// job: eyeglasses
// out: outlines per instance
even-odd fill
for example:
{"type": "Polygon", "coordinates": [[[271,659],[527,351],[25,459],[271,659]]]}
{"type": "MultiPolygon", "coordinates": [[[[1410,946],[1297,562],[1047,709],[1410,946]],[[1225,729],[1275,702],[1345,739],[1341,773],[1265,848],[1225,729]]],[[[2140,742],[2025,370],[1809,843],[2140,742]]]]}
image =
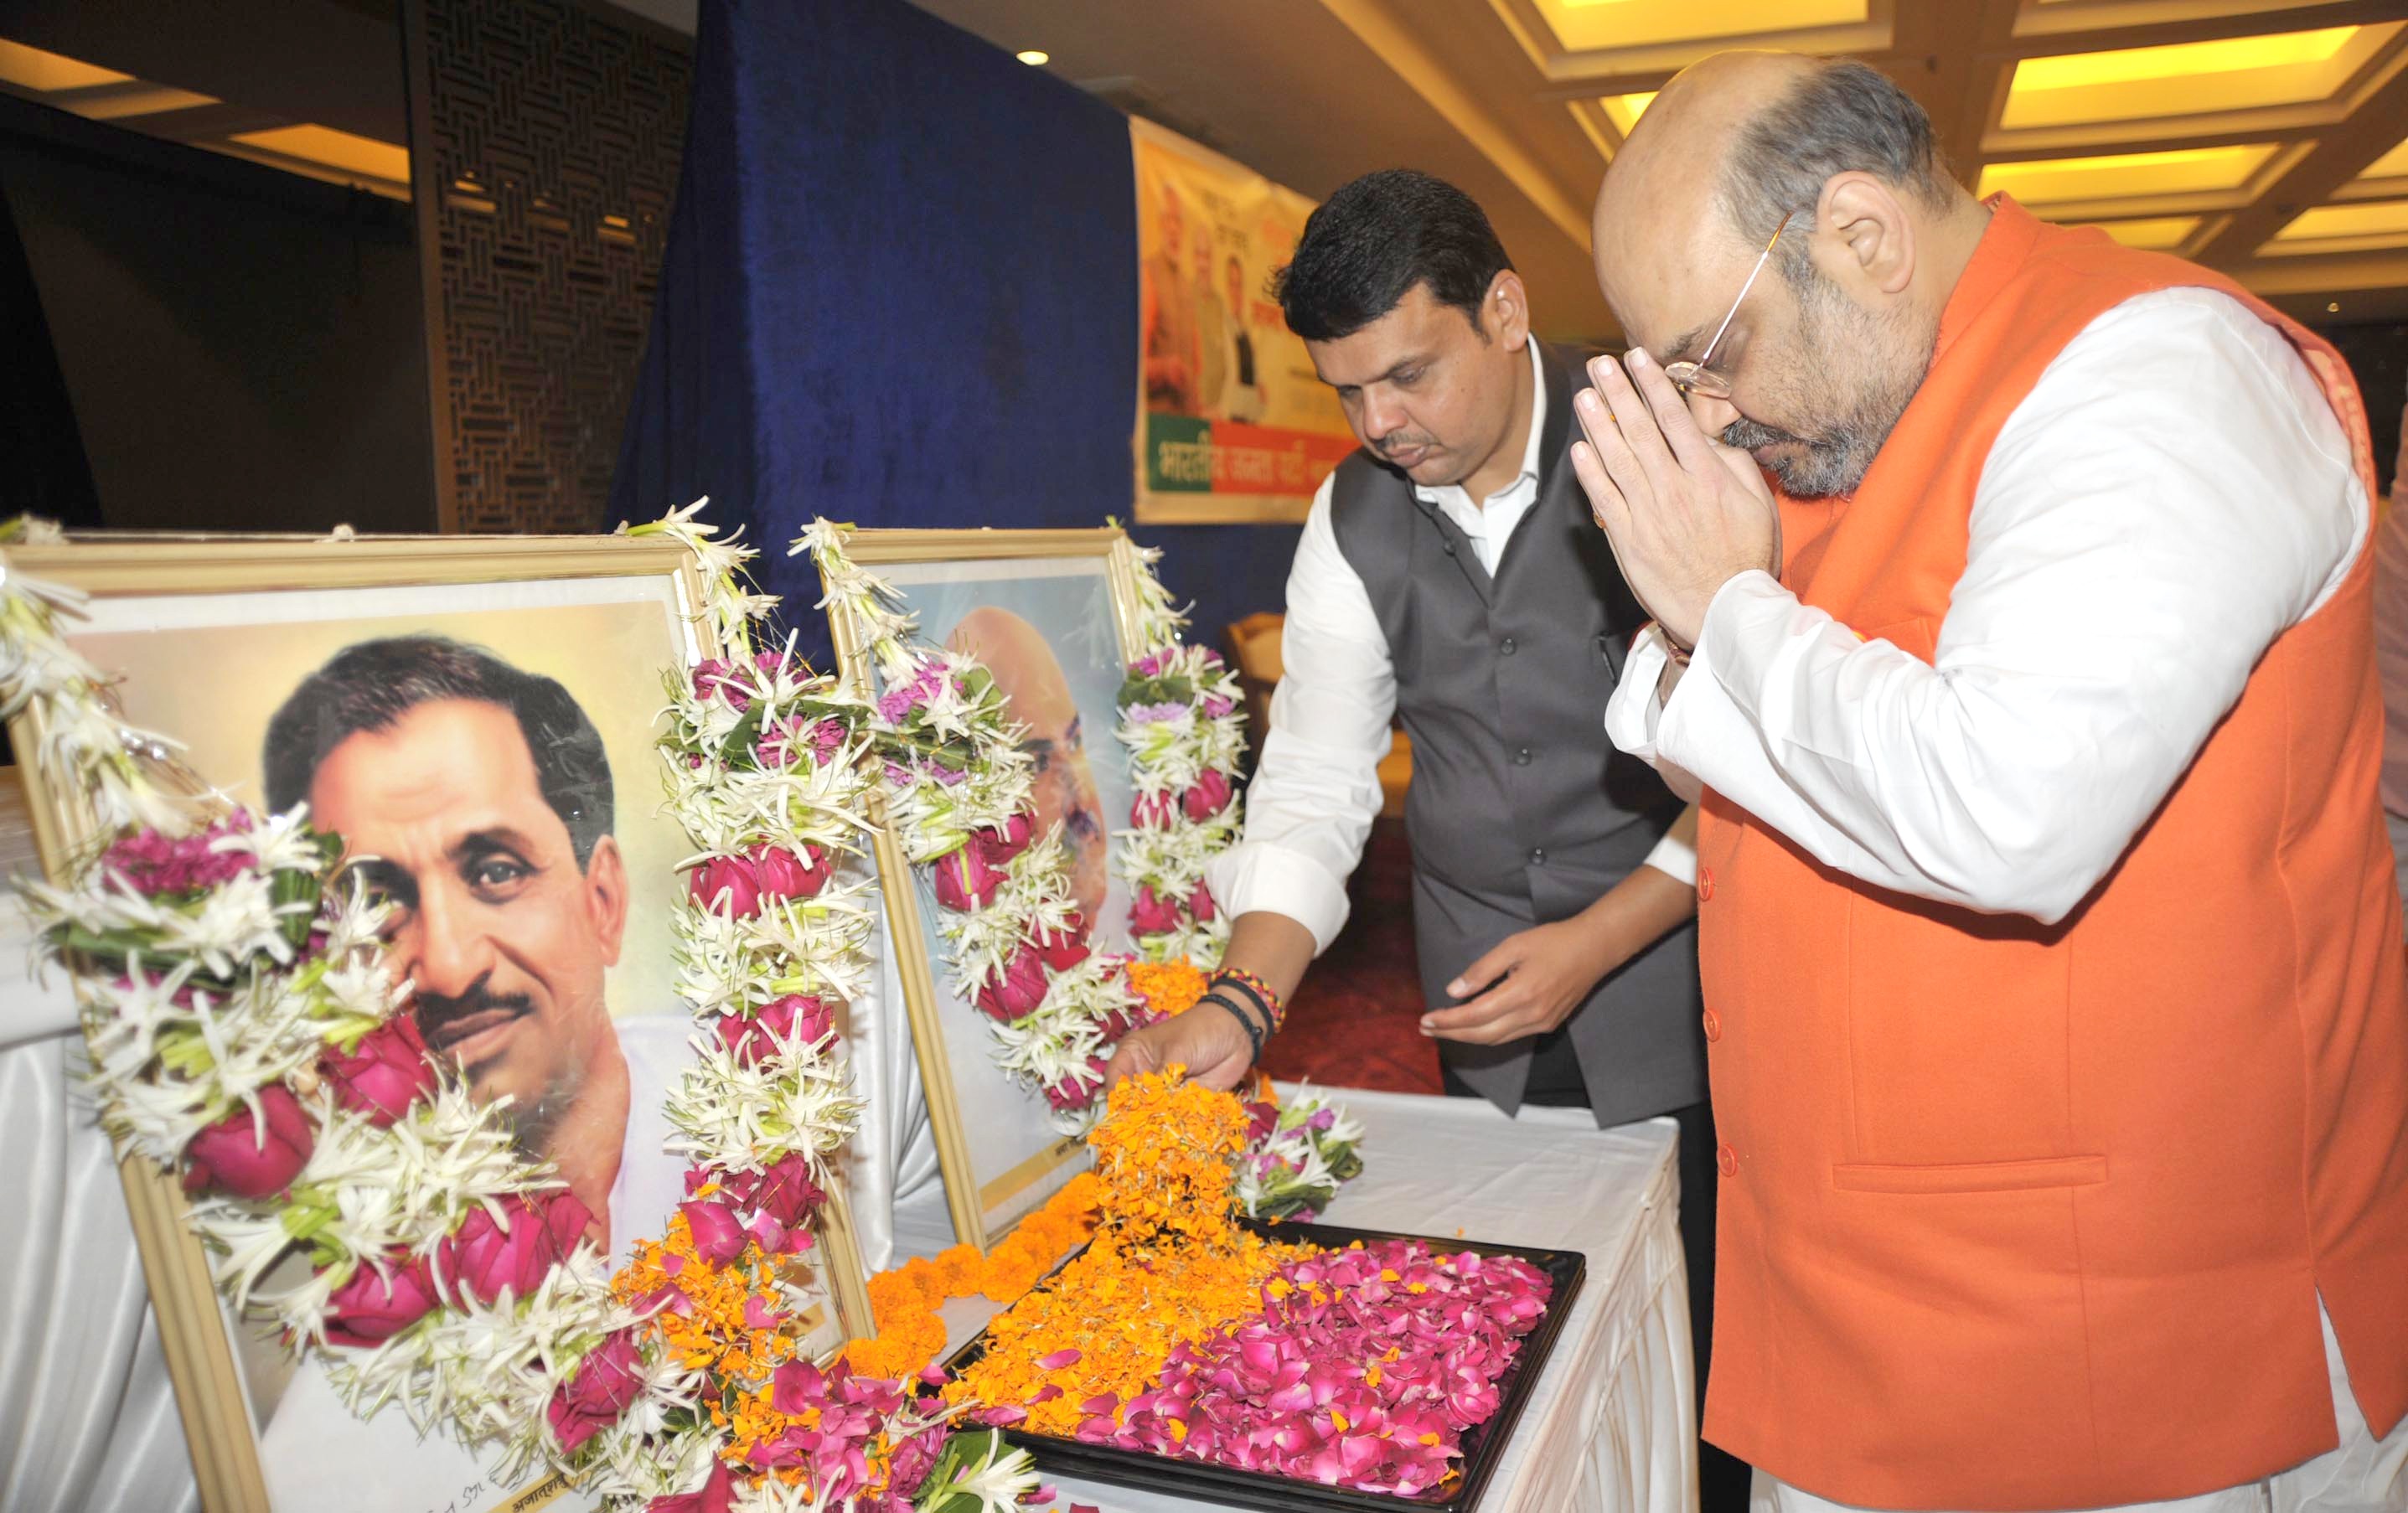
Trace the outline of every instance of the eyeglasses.
{"type": "Polygon", "coordinates": [[[1663,372],[1684,395],[1693,393],[1713,399],[1728,399],[1733,392],[1733,378],[1710,365],[1717,347],[1784,232],[1798,212],[1794,210],[1783,218],[1725,317],[1698,360],[1666,364],[1663,372]]]}

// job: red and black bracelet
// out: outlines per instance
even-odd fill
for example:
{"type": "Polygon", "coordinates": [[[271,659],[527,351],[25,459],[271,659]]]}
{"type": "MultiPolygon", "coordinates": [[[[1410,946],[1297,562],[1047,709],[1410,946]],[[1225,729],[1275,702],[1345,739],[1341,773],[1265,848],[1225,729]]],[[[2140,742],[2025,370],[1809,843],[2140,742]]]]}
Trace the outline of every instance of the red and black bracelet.
{"type": "Polygon", "coordinates": [[[1224,967],[1214,973],[1208,985],[1208,992],[1225,987],[1233,988],[1249,997],[1264,1012],[1269,1033],[1275,1034],[1283,1024],[1286,1006],[1281,998],[1261,977],[1240,969],[1224,967]]]}

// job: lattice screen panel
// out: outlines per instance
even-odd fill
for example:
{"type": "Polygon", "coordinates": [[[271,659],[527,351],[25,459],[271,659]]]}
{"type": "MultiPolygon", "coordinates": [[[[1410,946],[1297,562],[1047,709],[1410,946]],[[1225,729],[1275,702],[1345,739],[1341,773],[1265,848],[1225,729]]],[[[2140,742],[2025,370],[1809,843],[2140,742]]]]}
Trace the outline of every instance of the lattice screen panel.
{"type": "Polygon", "coordinates": [[[422,236],[434,226],[430,336],[444,373],[435,398],[439,465],[448,459],[446,528],[478,532],[584,532],[599,527],[655,290],[687,115],[690,61],[681,47],[589,12],[574,0],[415,0],[413,91],[422,236]]]}

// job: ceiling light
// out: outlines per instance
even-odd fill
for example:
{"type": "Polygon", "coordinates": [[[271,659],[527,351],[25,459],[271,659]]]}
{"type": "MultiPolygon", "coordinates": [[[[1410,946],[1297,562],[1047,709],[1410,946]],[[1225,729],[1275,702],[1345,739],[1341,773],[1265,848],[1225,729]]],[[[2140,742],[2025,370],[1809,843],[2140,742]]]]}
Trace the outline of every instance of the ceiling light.
{"type": "Polygon", "coordinates": [[[2277,242],[2328,241],[2340,238],[2399,237],[2408,240],[2408,200],[2318,207],[2301,213],[2274,235],[2277,242]]]}
{"type": "MultiPolygon", "coordinates": [[[[1862,26],[1870,21],[1870,0],[1714,0],[1709,5],[1694,0],[1534,0],[1535,7],[1560,47],[1570,50],[1626,50],[1745,36],[1767,37],[1759,46],[1779,46],[1779,36],[1833,26],[1862,26]]],[[[1885,48],[1885,40],[1870,50],[1885,48]]]]}
{"type": "Polygon", "coordinates": [[[1627,139],[1641,116],[1656,96],[1657,91],[1602,97],[1598,103],[1618,132],[1627,139]]]}
{"type": "Polygon", "coordinates": [[[1050,54],[1042,50],[1024,50],[1016,53],[1017,60],[1029,66],[1041,66],[1050,62],[1050,54]]]}
{"type": "Polygon", "coordinates": [[[2338,313],[2342,307],[2338,302],[2329,302],[2326,307],[2329,313],[2338,313]]]}
{"type": "Polygon", "coordinates": [[[2394,22],[2030,58],[2016,64],[2000,124],[2007,130],[2153,119],[2319,102],[2334,96],[2365,61],[2401,29],[2394,22]]]}
{"type": "Polygon", "coordinates": [[[2378,179],[2408,176],[2408,141],[2402,141],[2371,164],[2358,177],[2361,179],[2378,179]]]}
{"type": "Polygon", "coordinates": [[[2340,26],[2307,32],[2228,38],[2028,59],[2016,65],[2016,85],[2039,91],[2171,78],[2192,79],[2207,74],[2242,72],[2330,60],[2361,28],[2340,26]]]}
{"type": "Polygon", "coordinates": [[[2076,223],[2095,225],[2123,246],[2143,250],[2171,251],[2181,246],[2196,230],[2202,218],[2196,216],[2131,219],[2123,221],[2076,223]]]}
{"type": "Polygon", "coordinates": [[[2029,206],[2242,190],[2278,150],[2272,143],[2210,148],[1992,164],[1983,168],[1977,193],[1984,196],[2004,190],[2029,206]]]}
{"type": "Polygon", "coordinates": [[[68,57],[14,42],[0,40],[0,79],[36,92],[50,93],[131,82],[133,76],[93,65],[68,57]]]}
{"type": "Polygon", "coordinates": [[[410,178],[408,152],[404,148],[322,125],[305,124],[235,135],[229,139],[234,143],[365,178],[407,185],[410,178]]]}

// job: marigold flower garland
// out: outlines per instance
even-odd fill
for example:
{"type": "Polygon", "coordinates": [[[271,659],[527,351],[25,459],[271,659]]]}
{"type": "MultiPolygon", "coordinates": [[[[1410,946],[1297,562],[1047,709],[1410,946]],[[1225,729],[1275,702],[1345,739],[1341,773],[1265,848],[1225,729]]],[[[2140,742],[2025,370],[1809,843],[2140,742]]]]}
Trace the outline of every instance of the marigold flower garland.
{"type": "Polygon", "coordinates": [[[1182,1068],[1125,1080],[1110,1094],[1110,1112],[1087,1136],[1096,1154],[1095,1198],[1100,1215],[1092,1244],[1046,1284],[989,1323],[987,1351],[944,1390],[950,1400],[985,1402],[982,1421],[1062,1435],[1071,1434],[1100,1396],[1132,1397],[1159,1373],[1175,1343],[1200,1340],[1253,1308],[1257,1287],[1281,1264],[1309,1249],[1269,1242],[1232,1221],[1232,1159],[1244,1145],[1246,1117],[1236,1098],[1184,1080],[1182,1068]]]}
{"type": "MultiPolygon", "coordinates": [[[[1267,1243],[1229,1220],[1230,1163],[1245,1121],[1236,1099],[1183,1081],[1176,1069],[1122,1084],[1089,1142],[1097,1149],[1093,1244],[988,1325],[986,1349],[944,1389],[948,1398],[986,1403],[976,1417],[990,1424],[1378,1492],[1414,1497],[1459,1477],[1465,1433],[1493,1418],[1501,1404],[1501,1380],[1547,1307],[1552,1280],[1522,1258],[1436,1253],[1423,1241],[1394,1239],[1340,1249],[1267,1243]]],[[[922,1306],[947,1280],[942,1261],[918,1287],[922,1306]]]]}

